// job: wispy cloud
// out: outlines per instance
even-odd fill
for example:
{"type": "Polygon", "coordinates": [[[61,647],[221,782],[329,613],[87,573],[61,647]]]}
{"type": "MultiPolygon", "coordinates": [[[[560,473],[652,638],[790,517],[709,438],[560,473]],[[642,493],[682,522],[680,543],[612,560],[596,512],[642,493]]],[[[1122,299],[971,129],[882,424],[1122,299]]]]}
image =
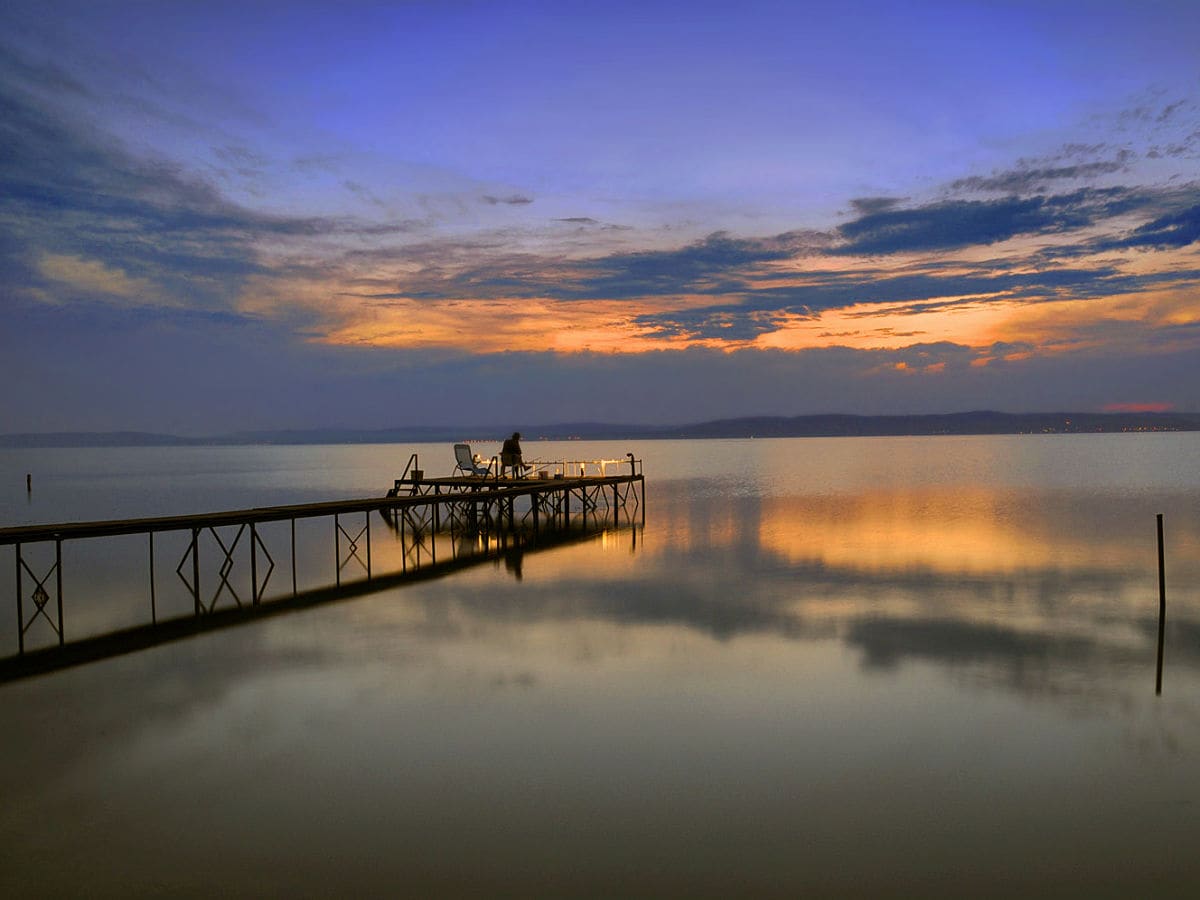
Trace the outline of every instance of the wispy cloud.
{"type": "MultiPolygon", "coordinates": [[[[26,297],[44,297],[51,288],[47,279],[104,303],[119,295],[127,303],[133,286],[138,286],[144,303],[233,311],[248,278],[290,274],[273,261],[266,249],[291,242],[382,237],[408,232],[412,222],[366,221],[349,217],[286,215],[252,210],[227,200],[213,183],[173,162],[136,155],[114,140],[18,88],[0,88],[0,112],[8,135],[0,159],[0,231],[5,249],[0,261],[9,288],[26,297]],[[125,280],[118,291],[116,272],[125,280]]],[[[226,147],[217,154],[233,165],[255,168],[264,161],[244,148],[226,147]]],[[[74,90],[68,81],[60,79],[64,90],[74,90]]]]}
{"type": "Polygon", "coordinates": [[[859,216],[863,216],[887,212],[904,203],[904,198],[881,196],[863,197],[851,199],[850,204],[853,209],[859,216]]]}
{"type": "Polygon", "coordinates": [[[505,196],[499,196],[488,194],[483,194],[480,199],[485,204],[494,206],[499,205],[521,206],[530,204],[534,202],[533,198],[522,194],[512,194],[505,196]]]}
{"type": "Polygon", "coordinates": [[[988,176],[973,176],[952,181],[950,188],[954,191],[998,192],[1008,194],[1022,194],[1046,190],[1055,181],[1090,180],[1098,176],[1120,172],[1126,168],[1126,162],[1102,161],[1065,166],[1031,168],[1018,168],[992,174],[988,176]]]}
{"type": "Polygon", "coordinates": [[[987,246],[1022,236],[1052,235],[1087,228],[1121,216],[1159,208],[1164,199],[1162,192],[1117,186],[1106,188],[1085,188],[1062,194],[1011,195],[990,200],[949,200],[902,208],[893,207],[865,214],[837,229],[844,242],[833,251],[842,254],[867,255],[960,249],[975,246],[987,246]]]}
{"type": "Polygon", "coordinates": [[[1098,242],[1096,249],[1130,248],[1135,247],[1161,249],[1185,247],[1200,241],[1200,203],[1181,211],[1165,215],[1136,228],[1126,236],[1114,241],[1098,242]]]}

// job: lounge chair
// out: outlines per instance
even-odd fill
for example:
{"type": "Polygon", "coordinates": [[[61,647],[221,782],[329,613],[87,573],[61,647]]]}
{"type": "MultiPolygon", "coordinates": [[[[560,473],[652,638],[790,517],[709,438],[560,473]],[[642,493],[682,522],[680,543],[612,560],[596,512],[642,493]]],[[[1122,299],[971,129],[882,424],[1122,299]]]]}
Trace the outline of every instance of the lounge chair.
{"type": "Polygon", "coordinates": [[[470,444],[459,443],[454,445],[456,464],[453,474],[461,472],[466,475],[475,476],[487,476],[491,474],[490,464],[486,463],[476,454],[472,454],[470,444]]]}

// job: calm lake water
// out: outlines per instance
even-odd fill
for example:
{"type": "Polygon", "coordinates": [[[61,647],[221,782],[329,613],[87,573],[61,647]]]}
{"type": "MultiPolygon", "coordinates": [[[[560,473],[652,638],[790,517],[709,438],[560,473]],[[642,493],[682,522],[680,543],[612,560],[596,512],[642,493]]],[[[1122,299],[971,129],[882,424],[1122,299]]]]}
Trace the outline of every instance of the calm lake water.
{"type": "MultiPolygon", "coordinates": [[[[1195,896],[1200,880],[1200,434],[526,444],[527,457],[642,457],[647,479],[646,525],[528,554],[519,570],[496,563],[0,687],[0,895],[692,897],[765,896],[1195,896]],[[1154,694],[1157,634],[1156,512],[1166,515],[1168,602],[1163,695],[1154,694]]],[[[180,513],[383,494],[413,450],[434,475],[453,467],[449,445],[0,451],[0,525],[180,513]]],[[[89,578],[76,574],[88,554],[67,547],[67,619],[106,627],[144,597],[115,543],[89,578]]],[[[0,654],[14,651],[13,548],[0,548],[0,654]]]]}

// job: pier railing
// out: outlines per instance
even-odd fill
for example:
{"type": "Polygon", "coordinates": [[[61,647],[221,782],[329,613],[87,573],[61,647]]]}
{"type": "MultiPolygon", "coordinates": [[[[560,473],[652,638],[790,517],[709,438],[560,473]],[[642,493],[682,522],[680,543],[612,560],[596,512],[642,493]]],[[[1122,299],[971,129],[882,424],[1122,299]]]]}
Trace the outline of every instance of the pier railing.
{"type": "MultiPolygon", "coordinates": [[[[521,466],[522,477],[540,479],[560,479],[568,477],[605,476],[626,473],[636,478],[642,478],[642,461],[627,453],[624,458],[573,460],[563,460],[523,459],[521,466]]],[[[487,475],[477,476],[498,482],[504,480],[504,473],[512,468],[502,466],[500,457],[496,454],[488,459],[475,455],[476,463],[486,465],[487,475]]],[[[400,478],[395,483],[397,491],[403,483],[422,480],[424,473],[420,465],[418,454],[412,453],[400,478]]]]}
{"type": "Polygon", "coordinates": [[[226,622],[229,612],[252,613],[264,605],[273,605],[411,575],[428,568],[453,566],[489,558],[516,546],[533,548],[564,537],[644,524],[644,483],[639,464],[630,457],[621,474],[574,474],[570,469],[522,479],[426,478],[408,471],[387,497],[313,503],[174,516],[0,528],[0,547],[12,546],[16,642],[7,655],[0,647],[0,667],[36,654],[40,659],[67,650],[74,644],[138,632],[137,644],[153,643],[154,630],[177,635],[179,619],[192,620],[187,632],[201,629],[205,620],[226,622]],[[73,612],[88,604],[87,588],[68,600],[64,595],[64,546],[120,536],[144,537],[145,601],[140,621],[130,627],[100,632],[88,628],[67,629],[73,612]],[[298,551],[297,522],[328,519],[329,563],[320,563],[319,536],[310,529],[298,551]],[[177,594],[182,584],[187,609],[162,607],[164,551],[175,564],[165,575],[177,594]],[[299,588],[299,569],[316,575],[318,586],[299,588]],[[290,573],[290,582],[279,587],[278,570],[290,573]]]}
{"type": "Polygon", "coordinates": [[[629,466],[629,474],[636,476],[641,475],[641,461],[635,459],[631,453],[624,459],[558,460],[549,461],[533,459],[524,461],[524,465],[529,469],[529,477],[548,478],[563,478],[569,476],[605,476],[623,471],[625,466],[629,466]]]}

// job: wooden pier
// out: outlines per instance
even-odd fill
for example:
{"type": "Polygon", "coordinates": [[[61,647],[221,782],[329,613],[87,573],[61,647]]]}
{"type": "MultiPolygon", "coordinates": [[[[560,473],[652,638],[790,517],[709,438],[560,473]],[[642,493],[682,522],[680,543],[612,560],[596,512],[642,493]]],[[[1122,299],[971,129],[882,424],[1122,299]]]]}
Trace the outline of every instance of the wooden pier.
{"type": "Polygon", "coordinates": [[[0,547],[13,546],[16,646],[6,656],[0,648],[0,681],[114,655],[295,608],[381,590],[410,580],[436,577],[515,552],[534,552],[615,529],[635,530],[645,522],[644,483],[640,463],[630,455],[623,461],[604,461],[589,473],[589,464],[564,464],[556,471],[543,467],[537,477],[509,478],[469,476],[426,477],[412,463],[385,497],[247,509],[189,515],[0,528],[0,547]],[[88,604],[88,596],[64,598],[64,545],[125,536],[144,536],[146,601],[141,622],[100,632],[68,629],[71,613],[88,604]],[[183,548],[169,582],[186,590],[187,608],[164,609],[161,557],[183,548]],[[325,541],[332,535],[328,566],[319,562],[311,526],[307,545],[297,550],[297,522],[328,519],[325,541]],[[327,571],[322,585],[299,587],[298,571],[301,564],[327,571]],[[384,561],[372,552],[372,532],[390,539],[384,561]],[[280,568],[290,569],[290,580],[281,586],[271,578],[280,568]]]}

